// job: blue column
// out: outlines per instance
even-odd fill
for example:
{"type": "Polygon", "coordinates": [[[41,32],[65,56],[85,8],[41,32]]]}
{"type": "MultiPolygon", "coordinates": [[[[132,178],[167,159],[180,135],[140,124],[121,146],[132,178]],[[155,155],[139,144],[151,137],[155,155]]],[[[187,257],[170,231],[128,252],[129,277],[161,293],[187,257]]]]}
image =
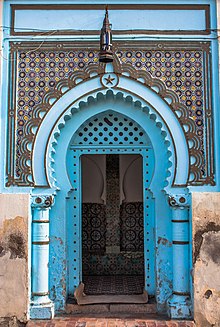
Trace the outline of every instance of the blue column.
{"type": "Polygon", "coordinates": [[[189,274],[190,270],[189,249],[189,212],[190,200],[188,194],[179,194],[177,195],[171,195],[169,198],[169,203],[172,208],[172,238],[173,260],[173,290],[171,298],[168,301],[169,313],[171,318],[176,319],[182,319],[191,318],[192,315],[191,310],[190,285],[190,281],[189,274]]]}
{"type": "Polygon", "coordinates": [[[54,314],[54,307],[52,302],[49,298],[49,274],[48,270],[49,260],[49,212],[50,208],[53,204],[53,197],[51,196],[39,195],[41,196],[32,196],[32,280],[31,293],[30,316],[31,319],[49,319],[53,318],[54,314]]]}

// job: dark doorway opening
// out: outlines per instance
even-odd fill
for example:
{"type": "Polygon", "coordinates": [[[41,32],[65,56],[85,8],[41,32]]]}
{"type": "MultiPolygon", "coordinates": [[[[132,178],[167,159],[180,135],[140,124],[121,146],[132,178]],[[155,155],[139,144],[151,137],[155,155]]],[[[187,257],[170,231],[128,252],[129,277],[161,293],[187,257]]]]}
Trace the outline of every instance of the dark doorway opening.
{"type": "Polygon", "coordinates": [[[143,197],[143,177],[142,156],[135,154],[99,154],[97,155],[84,155],[81,157],[82,169],[82,255],[83,259],[82,266],[82,281],[85,286],[84,291],[85,295],[129,295],[142,294],[144,289],[144,268],[143,197]]]}

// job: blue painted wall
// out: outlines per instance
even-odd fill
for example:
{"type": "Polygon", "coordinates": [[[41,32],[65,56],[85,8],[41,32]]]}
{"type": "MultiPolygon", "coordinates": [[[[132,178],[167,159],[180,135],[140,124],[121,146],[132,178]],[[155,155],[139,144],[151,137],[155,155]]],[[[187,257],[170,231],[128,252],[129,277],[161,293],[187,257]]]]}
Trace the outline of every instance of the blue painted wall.
{"type": "MultiPolygon", "coordinates": [[[[154,159],[151,163],[152,179],[150,190],[146,190],[145,196],[150,198],[149,215],[153,217],[149,228],[153,236],[151,246],[155,250],[150,258],[146,252],[146,268],[150,259],[150,266],[155,268],[150,274],[151,285],[146,280],[146,287],[150,294],[156,294],[158,310],[164,313],[167,300],[172,293],[173,279],[171,210],[167,200],[169,192],[177,194],[187,191],[184,185],[174,188],[172,184],[175,173],[175,166],[180,165],[177,176],[180,180],[187,174],[188,166],[177,163],[174,149],[179,140],[172,138],[172,126],[175,131],[177,123],[171,113],[167,122],[169,128],[165,131],[156,126],[154,117],[145,113],[143,109],[144,101],[151,103],[156,95],[152,92],[143,100],[142,111],[134,108],[135,104],[129,107],[123,103],[112,102],[111,96],[106,100],[105,95],[106,89],[100,83],[98,78],[81,85],[81,91],[84,95],[90,90],[91,94],[99,90],[105,96],[95,104],[84,96],[82,100],[89,104],[86,109],[78,108],[74,113],[73,117],[67,113],[74,100],[72,91],[66,92],[57,111],[57,116],[52,113],[47,125],[48,129],[37,138],[39,145],[34,155],[34,168],[35,174],[41,180],[46,177],[42,161],[46,162],[47,177],[52,181],[51,187],[44,187],[40,184],[36,187],[5,186],[6,153],[10,155],[7,148],[8,100],[12,91],[9,87],[13,59],[9,56],[10,42],[39,42],[37,47],[29,51],[38,51],[47,41],[56,42],[71,41],[74,45],[78,42],[97,42],[99,38],[99,32],[102,22],[103,12],[101,8],[86,10],[79,7],[85,5],[100,5],[101,1],[62,1],[63,6],[79,5],[77,8],[71,7],[53,8],[43,7],[38,10],[37,6],[59,5],[57,1],[4,1],[4,20],[3,43],[1,111],[1,192],[9,193],[55,194],[55,204],[50,211],[50,238],[49,281],[50,295],[55,304],[55,311],[64,310],[67,295],[72,292],[81,280],[81,226],[79,205],[73,205],[80,202],[80,155],[78,151],[75,159],[69,147],[69,143],[74,133],[86,119],[106,110],[112,109],[130,117],[141,125],[146,131],[153,145],[154,159]],[[49,154],[48,148],[41,146],[40,140],[51,137],[54,128],[58,128],[54,137],[54,150],[49,154]],[[78,168],[77,179],[73,179],[72,170],[75,161],[78,168]],[[22,5],[36,5],[32,8],[22,8],[22,5]],[[47,154],[42,155],[46,148],[47,154]]],[[[214,137],[213,147],[216,185],[190,186],[187,190],[191,192],[202,191],[219,192],[219,115],[218,110],[219,94],[218,72],[215,68],[218,64],[218,47],[216,29],[216,2],[211,0],[200,1],[166,1],[166,5],[185,5],[184,9],[160,9],[153,7],[149,11],[145,8],[139,10],[135,8],[122,10],[115,7],[110,11],[110,16],[113,26],[113,30],[118,30],[113,36],[113,42],[133,40],[145,43],[152,41],[161,41],[160,48],[168,41],[178,42],[183,41],[186,45],[192,41],[205,42],[210,42],[211,60],[209,67],[209,87],[210,93],[206,96],[211,98],[214,121],[213,131],[214,137]],[[210,12],[210,26],[205,15],[205,6],[209,6],[210,12]],[[201,6],[187,9],[191,5],[201,6]]],[[[124,76],[124,85],[120,80],[121,86],[126,85],[127,89],[122,90],[123,96],[133,96],[132,90],[136,92],[133,102],[141,100],[143,86],[132,80],[128,81],[124,76]]],[[[134,1],[108,1],[109,5],[135,5],[134,1]]],[[[164,5],[164,1],[142,1],[141,5],[164,5]]],[[[165,104],[156,93],[159,113],[165,104]]],[[[191,254],[185,266],[188,272],[192,267],[191,254]]],[[[179,155],[188,151],[187,146],[183,146],[179,151],[179,155]]],[[[148,189],[149,185],[145,182],[143,187],[148,189]]],[[[98,153],[103,153],[103,149],[98,149],[98,153]]],[[[84,149],[83,153],[87,153],[89,149],[84,149]]],[[[117,86],[113,91],[117,94],[117,86]]],[[[145,225],[147,231],[147,219],[145,225]]]]}

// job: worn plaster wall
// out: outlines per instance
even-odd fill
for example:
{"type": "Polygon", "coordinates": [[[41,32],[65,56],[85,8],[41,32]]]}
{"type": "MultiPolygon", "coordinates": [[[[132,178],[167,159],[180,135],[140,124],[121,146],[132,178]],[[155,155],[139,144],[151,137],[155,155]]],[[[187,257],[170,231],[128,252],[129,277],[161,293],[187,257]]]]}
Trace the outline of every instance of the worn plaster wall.
{"type": "MultiPolygon", "coordinates": [[[[29,206],[29,195],[25,194],[0,194],[0,276],[0,323],[3,318],[12,317],[20,322],[25,322],[27,318],[28,300],[28,228],[29,206]]],[[[8,322],[6,318],[5,323],[8,322]]]]}
{"type": "Polygon", "coordinates": [[[194,309],[195,313],[194,316],[197,327],[220,327],[220,193],[193,193],[192,199],[193,201],[193,229],[194,251],[194,309]]]}

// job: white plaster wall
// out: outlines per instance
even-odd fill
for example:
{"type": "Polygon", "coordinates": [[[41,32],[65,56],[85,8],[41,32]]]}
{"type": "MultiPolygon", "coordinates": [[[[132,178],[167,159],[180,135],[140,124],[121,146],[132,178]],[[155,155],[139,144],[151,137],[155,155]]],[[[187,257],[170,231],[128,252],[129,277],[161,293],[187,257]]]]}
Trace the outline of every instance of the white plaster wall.
{"type": "Polygon", "coordinates": [[[194,256],[194,306],[195,314],[194,316],[197,327],[220,327],[220,193],[192,193],[193,213],[193,222],[194,256]]]}
{"type": "Polygon", "coordinates": [[[27,318],[28,296],[28,228],[29,206],[29,195],[25,194],[0,194],[0,275],[0,317],[10,317],[15,316],[20,322],[25,322],[27,318]]]}

